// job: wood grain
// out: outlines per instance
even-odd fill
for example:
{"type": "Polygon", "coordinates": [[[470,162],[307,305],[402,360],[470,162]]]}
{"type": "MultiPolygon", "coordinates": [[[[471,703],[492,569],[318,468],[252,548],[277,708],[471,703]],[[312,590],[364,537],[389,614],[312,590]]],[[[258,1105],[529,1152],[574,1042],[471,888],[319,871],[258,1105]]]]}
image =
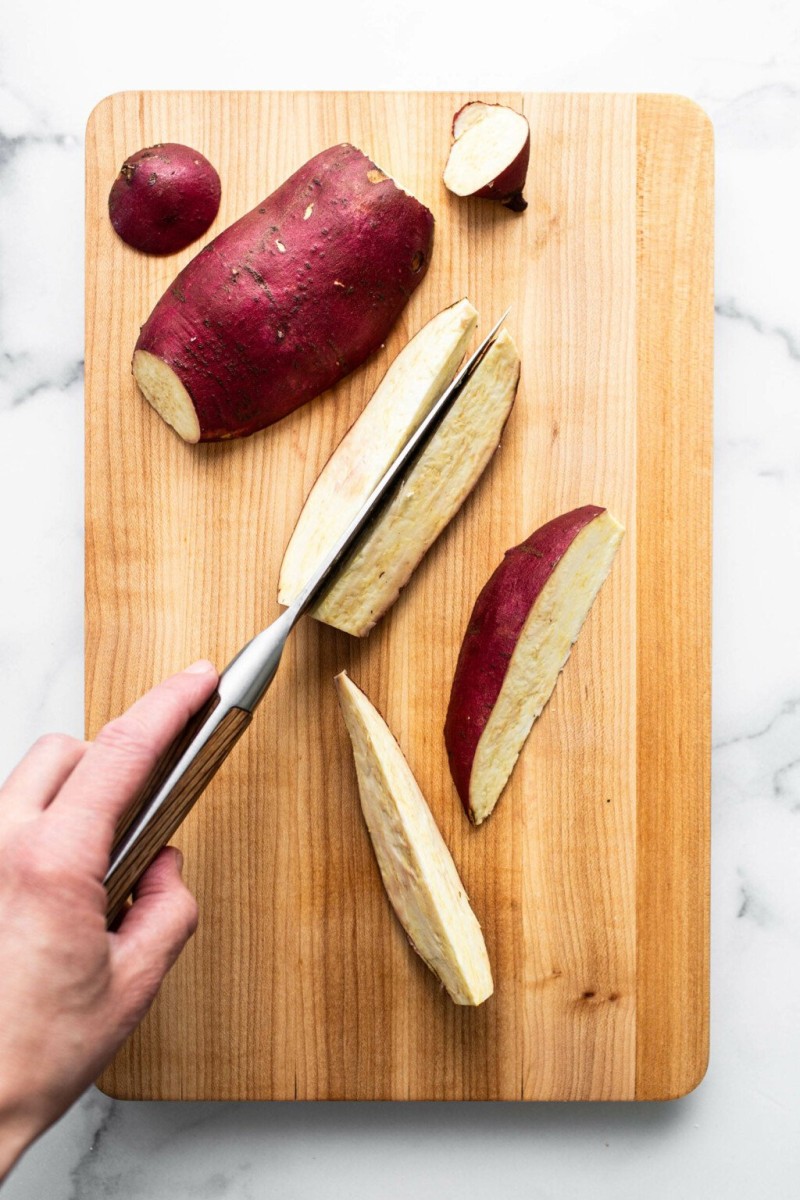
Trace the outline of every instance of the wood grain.
{"type": "Polygon", "coordinates": [[[678,97],[491,95],[526,111],[533,135],[526,214],[448,196],[440,181],[452,113],[471,96],[440,94],[125,93],[105,99],[92,114],[87,131],[86,724],[89,735],[165,673],[205,654],[222,664],[273,615],[281,552],[317,473],[405,341],[427,318],[463,294],[476,303],[484,330],[507,305],[524,366],[521,389],[500,450],[462,511],[428,554],[395,607],[363,642],[306,620],[294,635],[267,701],[178,836],[202,913],[198,935],[166,981],[158,1004],[100,1081],[115,1096],[161,1098],[628,1099],[678,1095],[702,1074],[707,1047],[711,246],[711,137],[701,112],[678,97]],[[276,426],[241,443],[185,447],[138,396],[129,373],[137,328],[193,248],[163,261],[138,255],[115,238],[105,213],[108,188],[127,153],[159,140],[182,140],[204,152],[221,172],[224,202],[209,237],[259,201],[313,153],[342,139],[355,142],[433,209],[437,222],[433,265],[384,348],[351,378],[276,426]],[[506,549],[560,511],[587,502],[606,504],[628,527],[623,549],[494,816],[477,831],[465,820],[449,777],[441,732],[460,638],[477,592],[506,549]],[[413,953],[386,902],[361,816],[348,739],[337,711],[332,676],[344,667],[380,708],[401,743],[456,860],[486,935],[497,991],[478,1011],[455,1008],[413,953]]]}
{"type": "Polygon", "coordinates": [[[679,1096],[696,1086],[707,1068],[709,1032],[708,993],[709,925],[711,599],[709,566],[711,555],[711,436],[713,261],[713,130],[707,117],[696,105],[676,97],[643,96],[638,99],[638,396],[638,522],[640,533],[637,609],[637,650],[639,682],[637,856],[637,1097],[648,1100],[679,1096]]]}

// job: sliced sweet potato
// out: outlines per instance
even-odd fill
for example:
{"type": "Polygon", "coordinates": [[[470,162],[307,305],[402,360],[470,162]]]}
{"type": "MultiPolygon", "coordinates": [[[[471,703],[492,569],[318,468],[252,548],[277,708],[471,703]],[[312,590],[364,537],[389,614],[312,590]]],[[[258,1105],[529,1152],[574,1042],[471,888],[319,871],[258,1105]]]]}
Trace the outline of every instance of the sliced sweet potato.
{"type": "Polygon", "coordinates": [[[416,462],[375,523],[367,530],[311,613],[318,619],[355,636],[365,636],[396,599],[424,555],[462,505],[483,472],[497,446],[516,395],[520,371],[519,358],[513,340],[503,329],[416,462]]]}
{"type": "Polygon", "coordinates": [[[300,592],[327,551],[342,534],[441,392],[452,381],[478,319],[474,307],[464,298],[439,313],[423,326],[393,361],[371,400],[329,459],[308,496],[284,555],[279,580],[279,603],[288,604],[300,592]]]}
{"type": "Polygon", "coordinates": [[[180,143],[160,143],[154,146],[140,150],[126,159],[110,191],[108,203],[110,220],[117,234],[133,248],[155,255],[171,254],[183,249],[205,233],[213,222],[219,209],[221,190],[219,175],[210,162],[196,150],[180,143]]]}
{"type": "Polygon", "coordinates": [[[459,654],[445,724],[445,739],[452,777],[469,818],[479,825],[492,811],[507,782],[530,730],[549,698],[598,591],[608,573],[625,530],[605,508],[589,505],[562,515],[536,530],[528,539],[508,552],[477,598],[459,654]]]}
{"type": "Polygon", "coordinates": [[[388,898],[413,947],[444,986],[454,1003],[461,1005],[480,1005],[493,993],[493,983],[484,938],[451,855],[404,756],[384,720],[344,671],[335,678],[340,706],[351,739],[363,813],[388,898]]]}
{"type": "Polygon", "coordinates": [[[451,192],[460,197],[471,196],[495,200],[516,212],[524,211],[528,204],[522,195],[530,159],[530,129],[525,116],[504,105],[473,101],[463,106],[453,119],[453,141],[444,174],[444,183],[451,192]]]}

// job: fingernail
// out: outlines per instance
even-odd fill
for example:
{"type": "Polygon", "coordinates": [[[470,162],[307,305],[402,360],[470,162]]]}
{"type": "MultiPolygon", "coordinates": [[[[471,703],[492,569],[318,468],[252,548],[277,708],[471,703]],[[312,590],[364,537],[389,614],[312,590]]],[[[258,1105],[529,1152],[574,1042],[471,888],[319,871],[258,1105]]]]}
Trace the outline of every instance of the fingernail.
{"type": "Polygon", "coordinates": [[[215,669],[212,663],[208,660],[204,659],[200,659],[189,666],[185,669],[185,673],[200,674],[213,672],[215,669]]]}
{"type": "Polygon", "coordinates": [[[176,849],[175,853],[177,866],[180,874],[182,872],[184,864],[184,856],[180,849],[176,849]]]}

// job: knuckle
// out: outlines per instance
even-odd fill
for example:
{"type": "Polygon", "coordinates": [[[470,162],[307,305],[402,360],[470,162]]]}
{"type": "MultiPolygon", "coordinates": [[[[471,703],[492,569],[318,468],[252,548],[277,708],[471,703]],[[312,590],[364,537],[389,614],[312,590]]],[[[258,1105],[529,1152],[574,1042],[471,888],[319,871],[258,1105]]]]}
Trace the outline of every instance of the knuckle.
{"type": "Polygon", "coordinates": [[[79,740],[67,734],[56,732],[49,732],[39,737],[34,744],[34,749],[46,752],[55,756],[72,750],[82,744],[79,740]]]}
{"type": "Polygon", "coordinates": [[[182,884],[180,890],[174,897],[172,909],[172,917],[169,941],[169,961],[165,969],[169,969],[176,957],[191,938],[196,930],[199,918],[199,911],[196,899],[182,884]]]}
{"type": "Polygon", "coordinates": [[[151,736],[142,722],[128,713],[116,718],[101,728],[96,737],[95,743],[106,748],[119,757],[136,760],[149,759],[154,756],[151,736]]]}
{"type": "Polygon", "coordinates": [[[125,1007],[129,1009],[131,1014],[132,1024],[138,1024],[149,1010],[159,991],[165,972],[160,971],[155,963],[141,964],[129,982],[125,997],[125,1007]]]}
{"type": "Polygon", "coordinates": [[[8,855],[13,865],[13,872],[18,886],[22,892],[43,895],[62,894],[69,889],[72,881],[72,874],[56,847],[50,844],[44,838],[18,837],[8,848],[8,855]]]}
{"type": "Polygon", "coordinates": [[[185,935],[184,942],[189,940],[196,931],[199,921],[199,907],[196,898],[188,889],[184,889],[185,893],[183,904],[183,910],[185,935]]]}
{"type": "Polygon", "coordinates": [[[161,682],[158,689],[166,700],[170,707],[175,709],[186,720],[193,710],[187,692],[186,681],[183,675],[179,674],[169,677],[161,682]]]}
{"type": "Polygon", "coordinates": [[[28,886],[38,884],[43,867],[43,861],[37,841],[31,838],[24,839],[17,837],[6,846],[6,857],[12,868],[18,883],[24,888],[28,886]]]}

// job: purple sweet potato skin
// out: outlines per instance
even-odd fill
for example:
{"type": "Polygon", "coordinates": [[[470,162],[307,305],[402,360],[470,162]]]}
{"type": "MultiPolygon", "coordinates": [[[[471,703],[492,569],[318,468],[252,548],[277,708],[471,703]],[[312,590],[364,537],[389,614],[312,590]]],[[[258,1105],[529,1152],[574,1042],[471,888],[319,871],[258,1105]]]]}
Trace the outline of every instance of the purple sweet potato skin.
{"type": "Polygon", "coordinates": [[[110,191],[108,204],[111,223],[120,237],[135,249],[155,255],[166,255],[183,249],[205,233],[217,215],[221,193],[220,179],[213,165],[195,149],[178,143],[163,143],[138,151],[126,160],[110,191]]]}
{"type": "Polygon", "coordinates": [[[469,789],[472,766],[478,744],[502,688],[510,660],[529,612],[561,558],[579,533],[594,519],[606,511],[602,507],[587,505],[561,515],[537,529],[523,542],[508,551],[479,594],[470,617],[457,661],[445,723],[444,734],[452,778],[466,811],[470,815],[469,789]]]}
{"type": "MultiPolygon", "coordinates": [[[[530,130],[525,143],[518,155],[498,177],[474,193],[474,197],[495,200],[516,213],[524,211],[528,205],[522,194],[526,180],[530,157],[530,130]]],[[[453,117],[453,134],[454,138],[459,117],[472,103],[484,103],[471,101],[462,107],[453,117]]]]}
{"type": "Polygon", "coordinates": [[[526,179],[530,154],[530,134],[523,148],[511,164],[490,184],[474,193],[477,198],[484,198],[499,202],[514,212],[523,212],[529,204],[522,194],[526,179]]]}
{"type": "Polygon", "coordinates": [[[428,268],[435,220],[427,208],[385,176],[366,155],[351,145],[341,144],[323,151],[305,164],[268,198],[209,243],[180,273],[142,328],[136,347],[160,357],[176,372],[192,398],[200,423],[200,441],[246,436],[268,426],[338,382],[379,347],[428,268]]]}

